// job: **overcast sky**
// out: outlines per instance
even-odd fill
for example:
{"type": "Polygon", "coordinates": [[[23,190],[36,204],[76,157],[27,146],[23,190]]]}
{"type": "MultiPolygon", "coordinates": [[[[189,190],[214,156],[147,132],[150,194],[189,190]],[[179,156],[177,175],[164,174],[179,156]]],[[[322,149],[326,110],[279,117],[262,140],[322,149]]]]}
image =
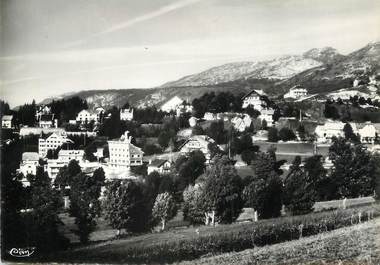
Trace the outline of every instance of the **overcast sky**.
{"type": "Polygon", "coordinates": [[[6,99],[13,106],[36,99],[37,102],[49,96],[75,91],[92,89],[148,88],[228,62],[265,59],[284,54],[298,54],[315,47],[332,46],[345,55],[371,42],[380,40],[380,0],[96,0],[1,0],[1,52],[0,59],[1,97],[6,99]]]}

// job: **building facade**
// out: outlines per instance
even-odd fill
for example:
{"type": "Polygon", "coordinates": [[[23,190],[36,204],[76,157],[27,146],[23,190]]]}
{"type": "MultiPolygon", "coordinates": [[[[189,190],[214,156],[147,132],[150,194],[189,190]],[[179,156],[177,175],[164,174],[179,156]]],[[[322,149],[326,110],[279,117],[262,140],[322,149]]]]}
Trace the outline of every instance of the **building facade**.
{"type": "Polygon", "coordinates": [[[36,152],[24,152],[22,155],[22,160],[20,164],[19,172],[26,176],[29,174],[34,175],[36,175],[37,169],[37,168],[39,165],[39,154],[36,152]]]}
{"type": "Polygon", "coordinates": [[[4,115],[2,118],[2,128],[9,129],[13,127],[13,115],[4,115]]]}
{"type": "Polygon", "coordinates": [[[131,143],[132,138],[128,134],[128,130],[118,139],[108,141],[109,151],[109,165],[111,169],[122,170],[129,170],[133,166],[137,166],[142,165],[143,151],[139,148],[135,146],[131,143]]]}
{"type": "Polygon", "coordinates": [[[149,163],[147,167],[147,171],[148,175],[153,172],[157,172],[160,174],[166,174],[170,173],[171,166],[172,164],[169,160],[161,159],[155,159],[149,163]]]}
{"type": "Polygon", "coordinates": [[[83,110],[78,113],[76,119],[76,121],[83,124],[92,122],[100,122],[101,120],[101,118],[105,111],[103,108],[99,107],[100,108],[96,108],[93,112],[93,110],[83,110]]]}
{"type": "Polygon", "coordinates": [[[38,152],[40,157],[45,157],[47,154],[48,150],[54,150],[66,143],[72,142],[72,141],[68,139],[66,133],[59,134],[57,133],[52,133],[52,134],[46,137],[40,137],[39,140],[38,152]]]}
{"type": "Polygon", "coordinates": [[[133,109],[131,108],[127,108],[129,109],[121,109],[120,112],[120,120],[129,121],[133,120],[133,109]]]}
{"type": "Polygon", "coordinates": [[[84,150],[60,150],[58,153],[58,158],[61,162],[62,161],[69,163],[71,160],[75,160],[79,162],[83,161],[84,154],[84,150]]]}
{"type": "MultiPolygon", "coordinates": [[[[345,123],[338,121],[329,121],[322,125],[318,125],[315,129],[315,133],[318,142],[330,142],[333,137],[344,137],[344,130],[345,123]]],[[[351,126],[354,134],[357,134],[358,132],[357,128],[355,123],[350,123],[351,126]]]]}
{"type": "Polygon", "coordinates": [[[295,86],[291,88],[290,88],[289,92],[284,95],[284,99],[285,98],[299,99],[307,96],[308,94],[308,93],[307,89],[303,88],[299,86],[295,86]]]}
{"type": "Polygon", "coordinates": [[[360,141],[363,143],[374,143],[375,140],[377,136],[377,131],[375,127],[371,124],[366,124],[363,128],[359,129],[358,132],[360,136],[360,141]]]}
{"type": "Polygon", "coordinates": [[[183,154],[187,154],[193,151],[201,151],[204,155],[208,163],[211,158],[211,154],[209,148],[208,149],[209,144],[215,144],[215,142],[213,139],[206,135],[197,135],[190,137],[180,148],[180,153],[183,154]]]}
{"type": "Polygon", "coordinates": [[[261,121],[265,120],[267,124],[268,127],[271,127],[273,125],[274,119],[273,121],[274,110],[271,108],[265,108],[260,111],[260,115],[258,117],[261,121]]]}
{"type": "Polygon", "coordinates": [[[244,109],[250,107],[252,107],[257,110],[260,111],[267,106],[265,99],[264,101],[265,93],[261,90],[253,90],[242,98],[243,103],[242,104],[242,108],[244,109]]]}

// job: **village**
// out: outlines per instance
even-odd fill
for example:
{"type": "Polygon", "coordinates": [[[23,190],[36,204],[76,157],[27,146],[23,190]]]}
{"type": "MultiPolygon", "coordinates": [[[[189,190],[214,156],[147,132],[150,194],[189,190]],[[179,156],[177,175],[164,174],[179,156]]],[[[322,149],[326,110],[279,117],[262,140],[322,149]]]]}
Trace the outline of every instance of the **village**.
{"type": "MultiPolygon", "coordinates": [[[[236,160],[235,167],[244,170],[247,166],[247,160],[243,161],[241,153],[231,156],[232,130],[238,137],[249,135],[253,144],[259,146],[263,152],[271,146],[275,147],[277,156],[282,157],[288,161],[282,166],[287,169],[295,156],[307,157],[319,154],[324,158],[324,167],[329,168],[331,164],[328,159],[327,152],[333,137],[347,137],[348,131],[353,135],[372,152],[380,151],[379,133],[380,129],[380,123],[368,121],[361,122],[336,120],[326,117],[326,111],[318,119],[314,119],[308,112],[301,109],[297,110],[295,115],[289,117],[276,105],[275,100],[271,99],[261,90],[253,90],[241,98],[241,107],[239,112],[218,112],[214,110],[208,110],[200,117],[195,117],[193,105],[180,97],[175,96],[162,104],[158,110],[163,113],[162,117],[187,118],[186,126],[178,130],[175,137],[181,140],[181,144],[174,148],[165,148],[161,151],[145,154],[141,145],[139,146],[125,130],[117,139],[107,139],[103,136],[98,136],[98,132],[102,123],[110,118],[111,114],[101,107],[97,107],[93,110],[85,109],[78,111],[75,120],[69,120],[67,128],[59,127],[62,122],[52,112],[50,105],[41,105],[36,109],[34,126],[26,126],[19,124],[16,128],[13,124],[13,115],[6,115],[2,116],[2,129],[15,131],[21,137],[28,137],[32,135],[38,137],[38,149],[34,152],[24,152],[18,171],[24,175],[23,184],[28,185],[27,174],[36,174],[37,167],[42,166],[53,182],[62,167],[67,167],[71,160],[76,160],[84,172],[91,173],[99,167],[103,168],[107,179],[136,179],[140,176],[132,169],[145,165],[147,174],[156,171],[161,174],[169,173],[177,158],[181,155],[186,155],[196,150],[201,151],[209,164],[213,154],[209,144],[214,144],[218,149],[236,160]],[[222,122],[229,134],[224,141],[218,141],[203,132],[212,123],[222,122]],[[81,145],[82,149],[73,148],[74,144],[70,137],[89,138],[87,144],[98,142],[93,149],[93,159],[89,160],[85,158],[85,151],[86,145],[81,145]],[[52,153],[56,153],[56,157],[52,158],[52,153]],[[70,131],[70,127],[77,130],[70,131]],[[277,136],[282,133],[283,137],[277,136]]],[[[322,100],[320,95],[309,95],[307,89],[297,86],[290,89],[283,97],[282,102],[289,102],[293,104],[301,103],[306,101],[322,103],[328,101],[349,102],[356,98],[357,101],[364,101],[362,108],[367,108],[377,109],[379,97],[376,93],[379,85],[375,78],[371,78],[368,84],[359,85],[359,81],[355,80],[352,87],[328,94],[322,100]],[[370,95],[359,91],[371,90],[370,95]]],[[[121,122],[134,122],[134,107],[119,109],[119,118],[121,122]]],[[[162,126],[162,119],[160,123],[145,126],[162,126]]],[[[7,144],[7,139],[2,140],[7,144]]]]}

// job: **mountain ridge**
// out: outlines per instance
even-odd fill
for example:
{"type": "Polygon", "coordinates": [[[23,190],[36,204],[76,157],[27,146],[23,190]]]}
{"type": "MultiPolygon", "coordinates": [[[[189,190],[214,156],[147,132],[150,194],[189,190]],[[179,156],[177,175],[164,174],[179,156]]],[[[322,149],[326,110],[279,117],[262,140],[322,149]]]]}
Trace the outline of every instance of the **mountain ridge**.
{"type": "Polygon", "coordinates": [[[248,92],[253,89],[261,89],[272,96],[279,96],[287,92],[289,88],[295,85],[300,85],[308,89],[310,93],[322,93],[350,87],[354,79],[368,80],[369,75],[380,75],[380,42],[373,42],[347,55],[340,54],[336,49],[329,47],[311,49],[300,55],[288,55],[261,62],[244,61],[216,66],[197,74],[185,76],[175,81],[168,82],[159,87],[144,89],[121,89],[99,90],[87,90],[71,93],[54,98],[47,99],[41,102],[45,104],[54,99],[77,96],[87,100],[90,106],[101,106],[106,107],[116,106],[121,107],[127,100],[136,107],[159,106],[172,97],[177,96],[189,101],[208,92],[230,91],[236,95],[248,92]],[[226,73],[220,77],[218,73],[226,73]],[[207,82],[202,82],[205,77],[207,82]],[[200,74],[205,72],[204,77],[200,74]]]}

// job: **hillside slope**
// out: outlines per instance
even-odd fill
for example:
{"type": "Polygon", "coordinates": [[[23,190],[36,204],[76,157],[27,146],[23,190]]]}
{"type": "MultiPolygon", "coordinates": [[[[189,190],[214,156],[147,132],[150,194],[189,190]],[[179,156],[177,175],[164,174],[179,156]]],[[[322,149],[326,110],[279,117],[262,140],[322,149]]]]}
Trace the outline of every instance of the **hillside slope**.
{"type": "Polygon", "coordinates": [[[368,77],[375,74],[379,75],[380,65],[380,42],[375,43],[371,43],[360,49],[351,53],[343,58],[342,57],[334,63],[326,64],[307,70],[288,79],[277,83],[273,92],[277,92],[282,93],[288,89],[288,88],[298,84],[303,86],[309,89],[310,93],[317,93],[330,92],[342,88],[350,87],[354,79],[368,80],[368,77]]]}

